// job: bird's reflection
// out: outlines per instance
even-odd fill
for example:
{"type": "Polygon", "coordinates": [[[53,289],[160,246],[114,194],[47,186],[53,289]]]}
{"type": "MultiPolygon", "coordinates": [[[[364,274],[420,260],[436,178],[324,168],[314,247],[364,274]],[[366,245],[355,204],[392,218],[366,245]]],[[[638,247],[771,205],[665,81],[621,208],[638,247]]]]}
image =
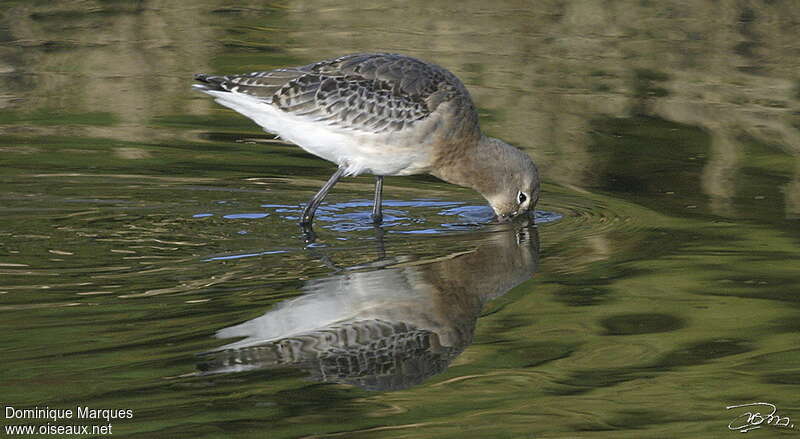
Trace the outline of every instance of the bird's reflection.
{"type": "Polygon", "coordinates": [[[442,371],[472,342],[476,321],[484,304],[530,278],[535,271],[538,259],[538,236],[536,228],[518,224],[498,226],[498,230],[487,233],[474,250],[445,256],[431,260],[384,260],[367,270],[362,266],[356,271],[308,282],[303,288],[306,294],[278,305],[260,317],[217,331],[218,338],[245,337],[238,341],[200,355],[198,367],[202,373],[220,373],[279,367],[295,367],[307,370],[315,381],[347,383],[371,390],[393,390],[409,388],[442,371]]]}

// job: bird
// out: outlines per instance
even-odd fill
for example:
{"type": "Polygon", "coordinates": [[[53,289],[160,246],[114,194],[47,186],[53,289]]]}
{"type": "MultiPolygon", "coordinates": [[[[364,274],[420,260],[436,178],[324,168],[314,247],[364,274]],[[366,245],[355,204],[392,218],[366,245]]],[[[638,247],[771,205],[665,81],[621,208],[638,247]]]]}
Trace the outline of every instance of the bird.
{"type": "Polygon", "coordinates": [[[357,53],[319,61],[307,65],[241,74],[222,75],[196,74],[194,88],[214,97],[215,101],[251,119],[266,131],[295,144],[309,153],[337,164],[337,170],[305,206],[299,222],[302,227],[311,227],[316,210],[340,178],[368,173],[375,176],[374,201],[371,218],[376,225],[382,222],[383,177],[429,174],[446,182],[474,189],[487,200],[498,222],[506,222],[533,209],[540,196],[539,172],[531,156],[501,140],[484,135],[480,129],[477,111],[466,87],[458,77],[443,67],[406,55],[390,53],[357,53]]]}

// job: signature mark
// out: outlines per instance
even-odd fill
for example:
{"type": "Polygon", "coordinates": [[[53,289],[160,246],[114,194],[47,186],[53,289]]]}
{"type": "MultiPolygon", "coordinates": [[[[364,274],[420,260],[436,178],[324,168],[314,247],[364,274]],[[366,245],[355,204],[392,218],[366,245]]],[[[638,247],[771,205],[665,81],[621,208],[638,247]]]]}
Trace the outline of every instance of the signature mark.
{"type": "Polygon", "coordinates": [[[766,425],[782,428],[795,429],[795,426],[788,416],[779,416],[777,413],[777,408],[774,404],[763,402],[754,402],[752,403],[727,406],[726,410],[741,408],[747,408],[748,411],[742,413],[731,421],[728,425],[729,430],[746,433],[752,430],[758,429],[766,425]],[[764,410],[769,410],[769,413],[762,413],[755,409],[764,410]]]}

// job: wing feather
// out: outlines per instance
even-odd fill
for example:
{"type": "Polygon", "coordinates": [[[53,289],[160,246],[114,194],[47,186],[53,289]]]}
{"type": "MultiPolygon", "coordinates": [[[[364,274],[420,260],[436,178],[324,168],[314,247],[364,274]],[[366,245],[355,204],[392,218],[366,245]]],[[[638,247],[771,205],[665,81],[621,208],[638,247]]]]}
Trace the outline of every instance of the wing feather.
{"type": "Polygon", "coordinates": [[[442,68],[407,56],[392,54],[355,54],[298,67],[226,76],[196,75],[197,79],[225,91],[249,95],[289,113],[325,123],[341,129],[371,132],[389,132],[398,131],[430,116],[442,103],[455,99],[464,100],[458,104],[468,111],[474,111],[469,95],[463,85],[453,74],[442,68]]]}

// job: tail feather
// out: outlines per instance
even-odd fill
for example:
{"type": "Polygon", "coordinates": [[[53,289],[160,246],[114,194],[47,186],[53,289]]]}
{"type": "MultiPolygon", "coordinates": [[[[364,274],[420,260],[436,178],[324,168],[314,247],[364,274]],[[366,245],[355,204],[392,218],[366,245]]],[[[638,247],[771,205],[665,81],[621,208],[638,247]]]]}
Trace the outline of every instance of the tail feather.
{"type": "Polygon", "coordinates": [[[219,76],[204,74],[195,74],[194,79],[200,83],[194,88],[204,91],[212,91],[229,92],[247,95],[266,102],[271,103],[276,93],[289,84],[306,74],[306,72],[296,69],[280,69],[271,71],[253,72],[245,74],[219,76]]]}
{"type": "Polygon", "coordinates": [[[221,91],[229,91],[227,87],[223,86],[227,79],[225,76],[219,76],[204,74],[200,74],[195,74],[194,77],[195,80],[204,83],[202,84],[196,84],[192,87],[202,90],[221,91]]]}

